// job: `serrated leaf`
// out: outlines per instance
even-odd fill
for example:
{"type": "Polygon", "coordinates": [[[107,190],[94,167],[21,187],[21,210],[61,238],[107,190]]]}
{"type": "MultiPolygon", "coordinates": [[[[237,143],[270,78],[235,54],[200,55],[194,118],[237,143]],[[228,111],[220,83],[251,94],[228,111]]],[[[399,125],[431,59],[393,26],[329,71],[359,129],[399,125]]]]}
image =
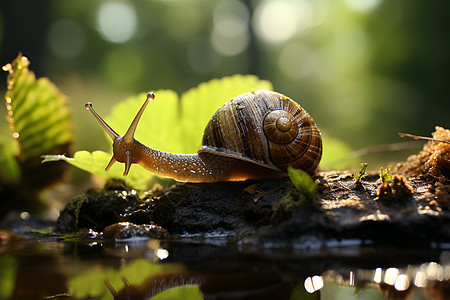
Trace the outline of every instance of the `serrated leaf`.
{"type": "MultiPolygon", "coordinates": [[[[13,62],[4,66],[3,70],[8,72],[7,81],[7,90],[5,94],[8,121],[12,138],[11,141],[15,149],[14,156],[20,168],[20,173],[1,170],[2,174],[9,178],[20,176],[23,184],[32,189],[39,190],[51,183],[61,179],[66,168],[65,164],[57,164],[42,166],[40,161],[43,154],[71,153],[73,134],[70,115],[64,96],[48,78],[36,78],[34,73],[28,69],[30,61],[20,53],[13,62]]],[[[11,162],[10,158],[3,157],[2,159],[11,162]]],[[[2,150],[1,156],[5,155],[2,150]]]]}
{"type": "Polygon", "coordinates": [[[17,58],[11,63],[3,67],[4,70],[9,72],[7,79],[7,91],[5,95],[6,105],[8,112],[8,119],[13,138],[17,141],[19,148],[19,155],[22,160],[26,160],[34,157],[38,157],[43,154],[50,153],[56,148],[61,148],[61,144],[66,146],[68,152],[72,142],[73,134],[71,128],[69,111],[64,98],[55,85],[46,78],[40,78],[36,80],[35,74],[28,69],[30,62],[27,58],[19,54],[17,58]]]}
{"type": "Polygon", "coordinates": [[[89,151],[76,151],[73,158],[62,155],[45,155],[43,162],[59,161],[63,160],[76,167],[98,176],[106,181],[106,180],[114,178],[121,178],[128,184],[139,190],[143,190],[146,188],[149,181],[153,175],[142,167],[136,164],[132,165],[131,170],[127,177],[123,177],[123,164],[116,164],[112,166],[108,172],[105,172],[105,168],[111,158],[111,154],[101,151],[87,152],[89,151]]]}
{"type": "MultiPolygon", "coordinates": [[[[181,129],[178,125],[180,121],[179,101],[179,97],[176,92],[169,90],[159,90],[155,92],[156,98],[149,104],[140,121],[136,131],[135,138],[142,143],[153,148],[164,151],[169,151],[177,153],[183,153],[182,142],[180,141],[181,129]]],[[[114,105],[109,116],[105,117],[105,121],[120,135],[125,134],[135,115],[138,111],[146,98],[147,93],[142,93],[136,96],[127,98],[126,100],[114,105]]],[[[112,140],[105,134],[109,144],[112,140]]]]}
{"type": "Polygon", "coordinates": [[[297,189],[301,191],[307,198],[312,199],[313,199],[317,191],[318,181],[314,181],[310,175],[306,172],[305,171],[300,169],[296,169],[290,166],[288,166],[287,170],[291,181],[297,189]]]}

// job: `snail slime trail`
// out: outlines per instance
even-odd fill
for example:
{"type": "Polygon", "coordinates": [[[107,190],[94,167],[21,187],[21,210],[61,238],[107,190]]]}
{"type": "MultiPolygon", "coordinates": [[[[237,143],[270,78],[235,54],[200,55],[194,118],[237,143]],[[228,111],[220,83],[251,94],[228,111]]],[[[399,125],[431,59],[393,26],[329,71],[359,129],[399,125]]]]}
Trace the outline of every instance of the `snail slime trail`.
{"type": "Polygon", "coordinates": [[[204,131],[202,145],[196,154],[177,154],[161,151],[145,146],[133,137],[140,119],[148,103],[156,97],[151,91],[124,136],[118,135],[94,110],[91,103],[86,103],[85,108],[90,111],[113,141],[113,155],[105,170],[108,171],[113,164],[117,161],[125,164],[124,177],[128,174],[131,164],[136,163],[150,171],[161,176],[172,178],[178,181],[195,182],[238,181],[249,179],[278,178],[287,177],[287,166],[305,170],[312,175],[320,161],[322,153],[322,144],[320,131],[311,116],[298,104],[286,96],[276,92],[264,90],[259,90],[242,94],[225,103],[211,118],[204,131]]]}

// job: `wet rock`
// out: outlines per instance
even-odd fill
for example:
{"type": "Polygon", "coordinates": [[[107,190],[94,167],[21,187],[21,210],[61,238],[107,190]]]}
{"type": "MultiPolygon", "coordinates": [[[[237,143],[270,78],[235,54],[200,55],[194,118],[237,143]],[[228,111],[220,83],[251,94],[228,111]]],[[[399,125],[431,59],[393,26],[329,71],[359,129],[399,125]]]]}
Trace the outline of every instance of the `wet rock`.
{"type": "Polygon", "coordinates": [[[142,203],[139,198],[136,191],[126,185],[121,181],[109,181],[103,189],[93,189],[82,195],[75,197],[66,205],[65,209],[61,212],[57,222],[55,230],[58,232],[72,232],[82,228],[88,228],[100,232],[107,226],[118,222],[125,221],[124,214],[130,211],[136,210],[142,203]]]}
{"type": "Polygon", "coordinates": [[[278,180],[267,179],[269,180],[254,181],[250,180],[242,182],[222,182],[211,184],[179,184],[170,189],[167,193],[160,197],[151,199],[147,205],[126,215],[128,221],[138,224],[146,224],[153,222],[167,229],[170,233],[179,234],[213,233],[228,233],[233,232],[240,233],[253,230],[255,226],[266,225],[270,223],[273,212],[273,205],[287,194],[289,183],[288,179],[278,180]]]}
{"type": "MultiPolygon", "coordinates": [[[[352,240],[378,244],[396,244],[428,247],[432,243],[448,242],[450,238],[449,183],[444,161],[448,155],[446,143],[431,141],[417,157],[393,168],[393,182],[382,183],[377,173],[371,173],[356,184],[351,172],[345,171],[318,172],[315,177],[319,182],[316,197],[309,199],[291,185],[289,179],[209,183],[180,183],[162,192],[140,199],[132,189],[119,184],[110,184],[103,190],[92,191],[73,200],[61,214],[57,225],[61,231],[84,227],[104,232],[106,226],[120,222],[128,222],[139,225],[153,224],[165,229],[173,237],[226,235],[229,241],[239,242],[242,247],[254,245],[289,245],[293,247],[307,247],[331,240],[339,241],[352,240]]],[[[134,231],[135,225],[127,225],[130,229],[122,232],[117,224],[111,236],[126,236],[143,234],[142,231],[134,231]]],[[[439,131],[441,139],[448,130],[439,131]]],[[[163,233],[163,229],[158,229],[157,235],[163,233]]]]}
{"type": "Polygon", "coordinates": [[[107,226],[103,232],[103,237],[108,239],[121,240],[132,238],[140,237],[158,239],[168,238],[169,236],[168,232],[163,228],[154,224],[148,224],[138,225],[128,222],[120,222],[115,224],[107,226]]]}

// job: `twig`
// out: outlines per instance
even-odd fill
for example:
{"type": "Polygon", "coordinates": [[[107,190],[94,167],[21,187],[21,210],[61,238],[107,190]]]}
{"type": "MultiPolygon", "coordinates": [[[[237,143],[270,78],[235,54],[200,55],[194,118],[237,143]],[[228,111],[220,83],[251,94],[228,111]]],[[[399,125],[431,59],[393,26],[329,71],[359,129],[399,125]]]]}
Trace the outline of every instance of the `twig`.
{"type": "Polygon", "coordinates": [[[402,133],[400,132],[398,133],[400,137],[409,137],[415,139],[415,140],[420,139],[429,140],[431,141],[442,142],[450,144],[450,141],[439,139],[432,138],[428,137],[420,136],[406,133],[402,133]]]}

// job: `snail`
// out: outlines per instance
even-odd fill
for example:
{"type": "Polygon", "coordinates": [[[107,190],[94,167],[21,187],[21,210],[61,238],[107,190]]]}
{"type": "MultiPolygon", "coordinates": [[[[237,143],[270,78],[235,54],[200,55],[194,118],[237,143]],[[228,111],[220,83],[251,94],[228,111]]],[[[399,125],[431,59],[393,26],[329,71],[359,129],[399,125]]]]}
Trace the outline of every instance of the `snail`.
{"type": "Polygon", "coordinates": [[[125,163],[124,177],[128,174],[131,164],[137,163],[153,173],[179,181],[196,182],[239,181],[248,179],[281,178],[287,176],[286,167],[291,166],[313,174],[320,160],[322,152],[322,143],[319,129],[308,113],[298,104],[289,98],[279,93],[265,90],[260,90],[242,94],[225,103],[211,118],[204,131],[202,145],[196,154],[177,154],[156,150],[146,146],[133,138],[138,123],[148,103],[156,97],[151,91],[124,136],[120,136],[111,128],[105,122],[94,110],[91,103],[86,103],[85,108],[91,112],[113,141],[113,156],[105,169],[107,172],[116,161],[125,163]]]}

